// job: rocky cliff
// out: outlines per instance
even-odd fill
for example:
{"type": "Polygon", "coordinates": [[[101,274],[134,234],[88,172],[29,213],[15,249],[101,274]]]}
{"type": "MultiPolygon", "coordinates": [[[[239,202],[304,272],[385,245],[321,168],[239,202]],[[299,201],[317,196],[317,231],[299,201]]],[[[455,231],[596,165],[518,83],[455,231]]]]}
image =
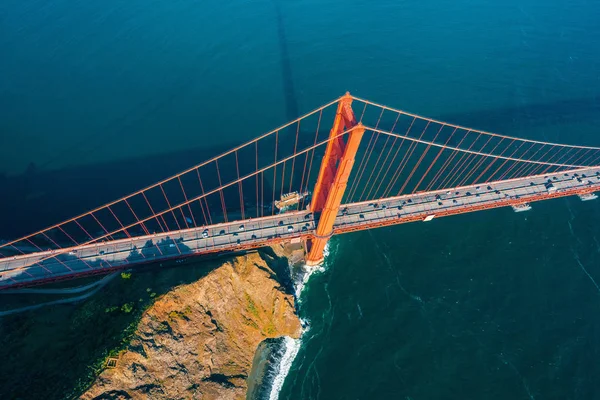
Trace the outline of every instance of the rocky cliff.
{"type": "Polygon", "coordinates": [[[89,390],[82,395],[83,399],[243,399],[246,395],[247,386],[246,379],[250,372],[254,355],[259,344],[265,339],[286,336],[297,338],[301,332],[300,322],[294,312],[294,301],[292,295],[286,294],[275,279],[275,275],[258,253],[252,253],[235,259],[222,265],[197,282],[178,287],[160,298],[144,313],[130,346],[120,357],[117,367],[104,370],[89,390]]]}

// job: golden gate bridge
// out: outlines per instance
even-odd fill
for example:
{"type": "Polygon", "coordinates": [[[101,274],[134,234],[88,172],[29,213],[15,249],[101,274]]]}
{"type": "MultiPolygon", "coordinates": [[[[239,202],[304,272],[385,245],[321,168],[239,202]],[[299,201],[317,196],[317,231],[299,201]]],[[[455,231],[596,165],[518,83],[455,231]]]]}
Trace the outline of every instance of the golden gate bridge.
{"type": "Polygon", "coordinates": [[[30,285],[108,272],[141,264],[205,254],[246,250],[283,242],[300,242],[304,244],[307,266],[322,263],[325,245],[332,235],[500,207],[510,206],[516,211],[527,211],[533,201],[576,195],[583,200],[594,199],[600,184],[600,148],[535,141],[482,131],[424,117],[361,99],[347,94],[297,119],[213,158],[147,187],[70,219],[0,245],[0,289],[30,285]]]}

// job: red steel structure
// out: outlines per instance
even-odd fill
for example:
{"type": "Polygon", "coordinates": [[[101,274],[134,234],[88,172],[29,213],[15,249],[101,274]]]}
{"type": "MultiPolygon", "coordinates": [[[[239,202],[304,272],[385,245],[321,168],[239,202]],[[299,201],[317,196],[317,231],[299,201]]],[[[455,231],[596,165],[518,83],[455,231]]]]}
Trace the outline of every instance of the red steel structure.
{"type": "Polygon", "coordinates": [[[329,239],[333,234],[333,228],[347,185],[359,145],[365,130],[362,124],[357,124],[354,113],[351,106],[352,98],[348,92],[340,100],[323,159],[313,194],[310,210],[318,217],[318,222],[316,233],[307,240],[307,247],[308,255],[306,259],[307,265],[319,265],[323,260],[325,247],[329,239]],[[350,130],[347,140],[339,135],[346,130],[350,130]]]}
{"type": "Polygon", "coordinates": [[[300,240],[306,244],[308,266],[321,263],[325,247],[331,235],[506,206],[522,206],[526,203],[570,195],[587,196],[600,188],[600,148],[544,142],[497,134],[435,120],[368,101],[347,94],[293,121],[166,179],[92,210],[23,237],[0,243],[0,289],[105,272],[144,263],[210,253],[256,248],[283,241],[300,240]],[[278,210],[276,199],[299,198],[293,208],[278,210]],[[325,132],[321,128],[332,125],[332,129],[325,132]]]}

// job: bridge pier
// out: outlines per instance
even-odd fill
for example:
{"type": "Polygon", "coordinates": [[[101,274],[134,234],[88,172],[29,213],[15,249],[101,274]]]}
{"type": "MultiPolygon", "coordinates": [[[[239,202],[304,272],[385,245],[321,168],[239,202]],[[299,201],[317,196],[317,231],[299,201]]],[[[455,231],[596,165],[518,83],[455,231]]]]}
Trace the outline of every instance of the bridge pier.
{"type": "Polygon", "coordinates": [[[327,145],[326,151],[322,161],[310,208],[314,214],[317,225],[316,233],[307,242],[307,250],[306,265],[313,266],[321,264],[324,258],[324,249],[333,232],[333,228],[355,159],[356,153],[365,130],[361,123],[357,123],[351,107],[352,98],[348,92],[339,102],[333,126],[330,132],[330,140],[327,145]],[[351,129],[345,141],[343,136],[338,136],[343,132],[351,129]]]}

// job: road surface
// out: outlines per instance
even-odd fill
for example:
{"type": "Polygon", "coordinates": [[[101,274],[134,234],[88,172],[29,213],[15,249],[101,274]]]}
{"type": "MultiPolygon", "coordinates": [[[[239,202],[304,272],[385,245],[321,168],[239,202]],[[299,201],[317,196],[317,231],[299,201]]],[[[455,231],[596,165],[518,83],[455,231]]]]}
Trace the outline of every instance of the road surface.
{"type": "MultiPolygon", "coordinates": [[[[115,268],[124,268],[138,264],[194,255],[247,249],[260,247],[281,241],[298,240],[309,237],[315,233],[316,222],[313,214],[306,210],[289,212],[284,214],[213,225],[68,248],[58,251],[39,252],[0,259],[0,289],[31,284],[37,282],[73,276],[105,272],[115,268]]],[[[433,218],[572,195],[591,193],[600,189],[600,166],[538,176],[422,193],[411,194],[370,202],[346,204],[341,207],[334,226],[334,234],[415,221],[429,220],[433,218]]]]}

